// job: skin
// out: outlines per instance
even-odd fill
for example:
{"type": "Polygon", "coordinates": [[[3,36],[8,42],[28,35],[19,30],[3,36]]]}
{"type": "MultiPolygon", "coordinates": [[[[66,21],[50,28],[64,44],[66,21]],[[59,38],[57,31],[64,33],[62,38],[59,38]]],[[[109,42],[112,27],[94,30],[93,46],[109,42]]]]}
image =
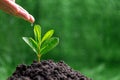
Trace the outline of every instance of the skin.
{"type": "Polygon", "coordinates": [[[19,17],[31,23],[34,23],[35,20],[33,16],[28,13],[27,11],[17,4],[16,5],[15,0],[0,0],[0,9],[5,12],[12,15],[19,17]]]}

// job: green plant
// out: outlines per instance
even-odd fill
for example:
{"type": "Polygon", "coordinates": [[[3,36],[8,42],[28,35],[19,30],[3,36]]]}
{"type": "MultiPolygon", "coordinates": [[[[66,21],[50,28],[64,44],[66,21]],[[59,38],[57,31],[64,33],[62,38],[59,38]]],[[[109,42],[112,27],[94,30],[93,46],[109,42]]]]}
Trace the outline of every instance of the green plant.
{"type": "Polygon", "coordinates": [[[23,39],[33,50],[36,54],[38,58],[39,63],[40,61],[41,56],[49,51],[55,47],[59,42],[59,38],[55,37],[52,37],[53,33],[54,35],[54,30],[49,30],[49,31],[45,33],[45,34],[41,39],[41,27],[39,25],[35,25],[34,28],[34,33],[35,39],[34,39],[30,37],[23,37],[23,39]]]}

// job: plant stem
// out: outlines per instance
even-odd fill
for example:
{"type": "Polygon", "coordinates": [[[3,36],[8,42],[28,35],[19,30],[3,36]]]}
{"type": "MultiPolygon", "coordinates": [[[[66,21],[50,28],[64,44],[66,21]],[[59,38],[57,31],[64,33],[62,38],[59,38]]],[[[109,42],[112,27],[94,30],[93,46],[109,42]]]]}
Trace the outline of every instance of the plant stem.
{"type": "Polygon", "coordinates": [[[39,54],[37,55],[38,59],[38,62],[40,62],[41,55],[39,54]]]}

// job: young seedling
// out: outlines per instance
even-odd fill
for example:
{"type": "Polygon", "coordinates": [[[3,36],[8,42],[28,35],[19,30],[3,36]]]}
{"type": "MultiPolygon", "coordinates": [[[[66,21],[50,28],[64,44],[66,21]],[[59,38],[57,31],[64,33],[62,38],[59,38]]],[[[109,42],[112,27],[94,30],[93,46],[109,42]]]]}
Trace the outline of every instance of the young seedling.
{"type": "Polygon", "coordinates": [[[23,39],[33,50],[36,54],[38,58],[38,62],[40,62],[40,59],[43,54],[45,54],[56,46],[59,42],[59,38],[55,37],[52,37],[53,33],[54,35],[54,30],[49,30],[49,31],[45,33],[45,34],[41,39],[41,27],[39,25],[35,25],[34,28],[34,33],[35,39],[34,39],[30,37],[23,37],[23,39]]]}

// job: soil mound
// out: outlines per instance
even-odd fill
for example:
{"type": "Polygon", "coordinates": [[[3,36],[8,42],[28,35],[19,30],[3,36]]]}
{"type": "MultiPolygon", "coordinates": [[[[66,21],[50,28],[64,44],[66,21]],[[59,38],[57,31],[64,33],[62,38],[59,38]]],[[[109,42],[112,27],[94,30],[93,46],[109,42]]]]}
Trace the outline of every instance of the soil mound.
{"type": "Polygon", "coordinates": [[[42,61],[39,63],[35,61],[30,65],[28,66],[24,64],[22,64],[16,67],[16,71],[11,75],[13,76],[11,76],[6,80],[92,80],[90,79],[89,79],[80,73],[76,71],[75,71],[62,61],[61,61],[57,63],[56,63],[51,60],[45,60],[43,61],[42,61]]]}

